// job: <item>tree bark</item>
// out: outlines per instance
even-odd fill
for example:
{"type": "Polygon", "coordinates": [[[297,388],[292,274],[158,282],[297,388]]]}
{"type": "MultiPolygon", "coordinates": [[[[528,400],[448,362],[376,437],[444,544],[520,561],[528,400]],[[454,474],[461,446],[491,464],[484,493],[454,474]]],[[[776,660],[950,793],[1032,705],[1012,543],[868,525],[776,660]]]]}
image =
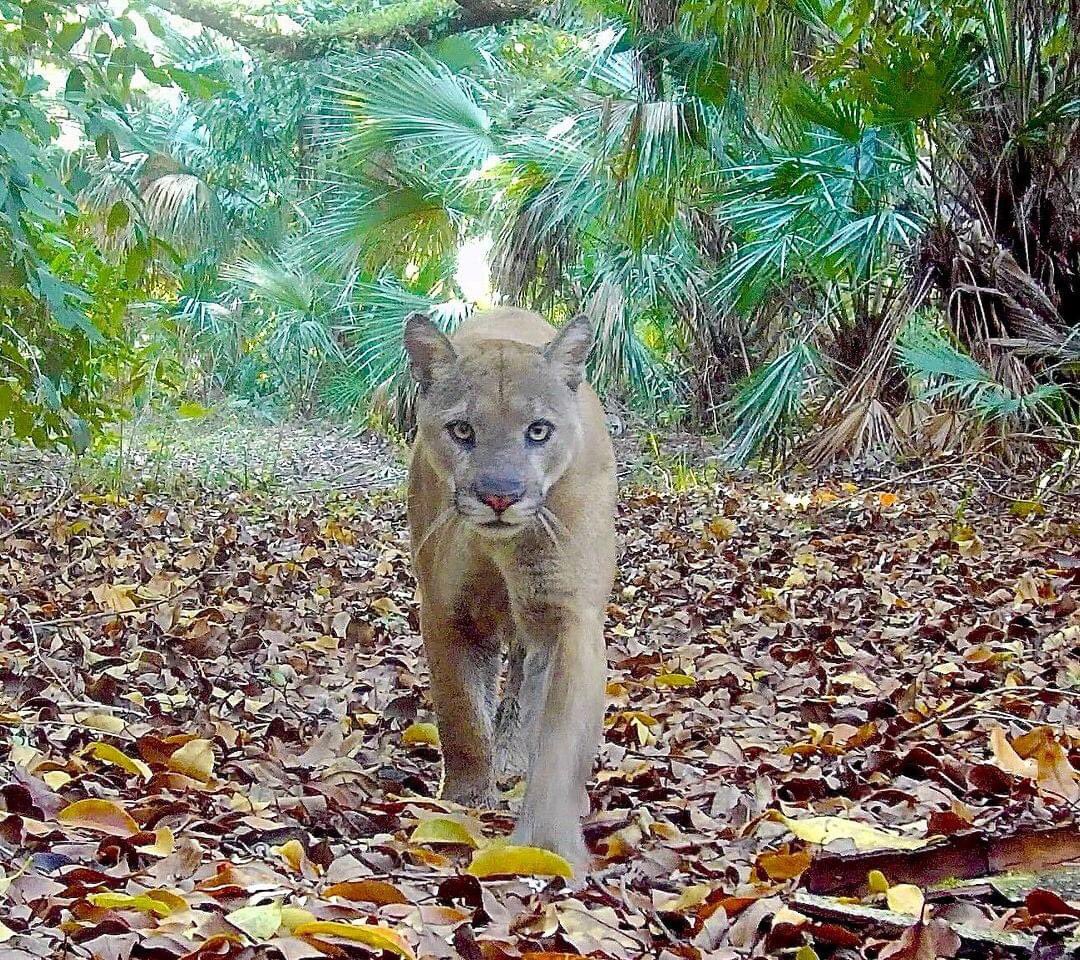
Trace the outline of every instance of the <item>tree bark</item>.
{"type": "Polygon", "coordinates": [[[430,43],[461,32],[534,16],[547,0],[421,0],[383,8],[363,16],[350,16],[336,22],[310,24],[296,32],[284,32],[267,23],[267,17],[247,16],[237,12],[235,6],[219,0],[153,0],[156,6],[174,15],[209,27],[243,46],[264,51],[285,60],[309,60],[340,50],[430,43]]]}

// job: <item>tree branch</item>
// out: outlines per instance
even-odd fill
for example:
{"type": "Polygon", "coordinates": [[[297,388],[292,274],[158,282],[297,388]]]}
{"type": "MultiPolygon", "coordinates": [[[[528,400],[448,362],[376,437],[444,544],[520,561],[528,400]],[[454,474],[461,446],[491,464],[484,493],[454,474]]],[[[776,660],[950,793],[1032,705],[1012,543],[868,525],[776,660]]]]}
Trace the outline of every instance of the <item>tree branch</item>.
{"type": "Polygon", "coordinates": [[[156,5],[167,12],[210,28],[246,47],[259,49],[286,60],[309,60],[340,50],[362,47],[390,47],[402,44],[426,44],[461,32],[534,16],[546,0],[407,0],[361,15],[355,15],[327,24],[314,23],[294,30],[282,29],[281,21],[271,16],[249,16],[236,12],[236,6],[215,0],[152,0],[156,5]]]}

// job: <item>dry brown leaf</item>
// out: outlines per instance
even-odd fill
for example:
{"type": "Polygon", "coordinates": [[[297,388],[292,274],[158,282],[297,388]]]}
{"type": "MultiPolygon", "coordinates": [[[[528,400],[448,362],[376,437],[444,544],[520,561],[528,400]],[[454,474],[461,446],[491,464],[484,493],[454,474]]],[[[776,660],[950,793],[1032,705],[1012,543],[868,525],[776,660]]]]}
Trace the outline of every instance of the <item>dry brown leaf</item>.
{"type": "Polygon", "coordinates": [[[961,940],[944,920],[934,919],[925,923],[919,922],[906,930],[898,940],[883,947],[878,955],[879,960],[950,960],[956,956],[961,946],[961,940]]]}

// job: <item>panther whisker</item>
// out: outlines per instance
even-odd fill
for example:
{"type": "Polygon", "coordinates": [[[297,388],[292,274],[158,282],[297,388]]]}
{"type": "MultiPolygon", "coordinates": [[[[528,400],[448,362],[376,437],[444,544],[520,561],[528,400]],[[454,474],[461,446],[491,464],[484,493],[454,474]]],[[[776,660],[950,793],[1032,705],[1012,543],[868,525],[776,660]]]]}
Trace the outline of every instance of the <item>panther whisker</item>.
{"type": "Polygon", "coordinates": [[[547,518],[559,533],[563,537],[569,536],[569,528],[556,516],[552,510],[545,505],[541,505],[540,510],[547,518]]]}
{"type": "Polygon", "coordinates": [[[554,530],[551,525],[550,521],[546,515],[543,506],[536,513],[537,521],[549,538],[556,549],[560,549],[561,545],[554,530]]]}

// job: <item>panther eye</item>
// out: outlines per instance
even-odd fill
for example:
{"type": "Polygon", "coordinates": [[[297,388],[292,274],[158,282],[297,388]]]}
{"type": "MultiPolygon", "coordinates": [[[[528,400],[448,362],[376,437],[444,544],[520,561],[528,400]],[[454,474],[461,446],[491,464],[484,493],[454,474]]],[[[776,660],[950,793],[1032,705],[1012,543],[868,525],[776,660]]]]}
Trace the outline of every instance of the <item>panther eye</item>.
{"type": "Polygon", "coordinates": [[[526,437],[529,442],[536,444],[541,444],[548,440],[553,430],[553,425],[546,421],[540,420],[531,424],[526,431],[526,437]]]}
{"type": "Polygon", "coordinates": [[[454,440],[463,445],[467,445],[472,444],[475,438],[474,431],[470,424],[461,420],[457,420],[447,424],[446,428],[454,440]]]}

